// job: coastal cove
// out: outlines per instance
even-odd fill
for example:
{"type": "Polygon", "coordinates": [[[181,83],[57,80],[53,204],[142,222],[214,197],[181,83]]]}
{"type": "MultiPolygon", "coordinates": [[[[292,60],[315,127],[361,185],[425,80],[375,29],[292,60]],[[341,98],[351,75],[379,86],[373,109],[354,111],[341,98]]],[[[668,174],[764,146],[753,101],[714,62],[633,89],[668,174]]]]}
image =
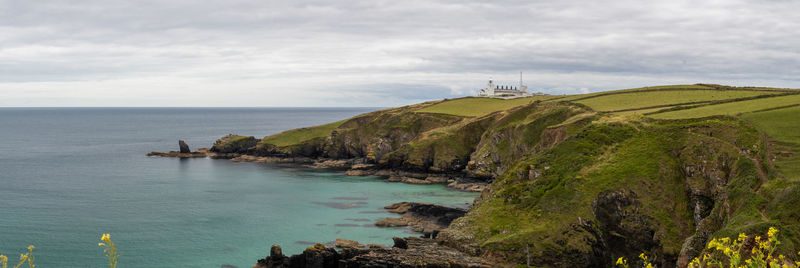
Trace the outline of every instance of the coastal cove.
{"type": "Polygon", "coordinates": [[[8,153],[0,155],[0,240],[0,252],[16,252],[30,244],[36,245],[38,267],[101,267],[105,261],[96,243],[101,233],[111,233],[120,248],[120,267],[219,267],[223,265],[250,267],[256,259],[265,257],[272,244],[281,244],[286,254],[298,253],[314,242],[330,242],[338,238],[352,239],[364,243],[391,245],[393,236],[415,236],[406,228],[379,228],[374,226],[375,220],[395,216],[382,208],[388,204],[406,201],[437,203],[464,208],[471,202],[478,193],[451,190],[443,185],[417,185],[384,182],[375,176],[347,176],[341,171],[308,168],[301,165],[237,162],[204,158],[189,159],[146,157],[147,152],[177,147],[177,139],[183,139],[193,148],[206,146],[221,136],[230,133],[264,136],[295,128],[332,122],[375,110],[371,108],[330,109],[321,108],[0,108],[1,139],[0,150],[8,153]]]}

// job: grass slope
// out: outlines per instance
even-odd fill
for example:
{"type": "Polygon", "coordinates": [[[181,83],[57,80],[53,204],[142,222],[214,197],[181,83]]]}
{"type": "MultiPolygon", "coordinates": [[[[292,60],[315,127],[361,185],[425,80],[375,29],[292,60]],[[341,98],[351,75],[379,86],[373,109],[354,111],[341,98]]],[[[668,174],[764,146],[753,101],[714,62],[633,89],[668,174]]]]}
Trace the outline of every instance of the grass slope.
{"type": "Polygon", "coordinates": [[[545,96],[536,96],[524,98],[519,98],[507,100],[502,99],[488,98],[470,97],[448,100],[417,110],[418,113],[436,113],[470,117],[476,117],[485,115],[494,112],[504,110],[508,110],[512,108],[528,104],[537,100],[547,100],[557,98],[562,96],[550,95],[545,96]]]}
{"type": "Polygon", "coordinates": [[[597,111],[616,111],[658,106],[666,106],[678,104],[716,101],[740,98],[752,97],[769,94],[776,94],[777,92],[756,91],[744,90],[670,90],[666,91],[650,91],[615,94],[601,96],[578,100],[574,102],[586,105],[597,111]]]}
{"type": "Polygon", "coordinates": [[[695,108],[680,110],[665,112],[649,115],[649,117],[660,119],[678,119],[697,118],[716,115],[735,115],[743,113],[751,112],[792,105],[800,104],[800,95],[790,95],[786,96],[781,96],[748,100],[726,103],[702,106],[695,108]]]}
{"type": "Polygon", "coordinates": [[[330,135],[332,131],[342,125],[346,120],[340,121],[313,127],[295,129],[286,131],[273,135],[265,137],[262,141],[262,143],[272,144],[278,146],[285,146],[297,144],[309,140],[330,135]]]}
{"type": "Polygon", "coordinates": [[[785,177],[800,181],[800,106],[793,106],[791,107],[744,114],[740,117],[757,126],[771,138],[779,142],[774,150],[776,154],[773,164],[785,177]]]}

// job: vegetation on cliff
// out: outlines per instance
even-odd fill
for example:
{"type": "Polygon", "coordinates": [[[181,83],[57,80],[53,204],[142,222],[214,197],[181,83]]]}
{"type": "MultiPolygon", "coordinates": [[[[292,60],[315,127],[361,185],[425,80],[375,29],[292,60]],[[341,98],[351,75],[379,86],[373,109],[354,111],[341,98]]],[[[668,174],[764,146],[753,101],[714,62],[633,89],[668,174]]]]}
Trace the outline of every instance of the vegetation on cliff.
{"type": "Polygon", "coordinates": [[[221,142],[220,148],[236,147],[233,143],[249,145],[238,152],[264,156],[314,157],[340,159],[359,158],[377,168],[424,172],[484,179],[492,182],[465,217],[458,219],[437,237],[441,242],[468,252],[496,258],[504,262],[563,267],[611,266],[618,257],[633,259],[644,251],[659,266],[686,266],[692,259],[710,251],[704,246],[714,238],[734,237],[740,233],[765,234],[772,227],[781,229],[785,239],[776,252],[790,257],[800,249],[800,165],[800,91],[768,88],[742,88],[701,84],[642,88],[569,96],[542,96],[509,100],[478,98],[464,98],[431,102],[374,112],[323,126],[289,131],[267,137],[255,143],[230,138],[221,142]]]}

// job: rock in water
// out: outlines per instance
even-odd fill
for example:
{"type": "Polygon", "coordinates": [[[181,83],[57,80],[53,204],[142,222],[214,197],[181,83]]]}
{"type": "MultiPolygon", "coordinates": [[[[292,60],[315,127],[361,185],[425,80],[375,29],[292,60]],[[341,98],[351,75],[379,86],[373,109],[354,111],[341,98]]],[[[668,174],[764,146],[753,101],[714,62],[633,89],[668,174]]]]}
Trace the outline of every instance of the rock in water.
{"type": "Polygon", "coordinates": [[[179,149],[180,153],[191,153],[191,151],[187,144],[182,140],[179,140],[179,149]]]}

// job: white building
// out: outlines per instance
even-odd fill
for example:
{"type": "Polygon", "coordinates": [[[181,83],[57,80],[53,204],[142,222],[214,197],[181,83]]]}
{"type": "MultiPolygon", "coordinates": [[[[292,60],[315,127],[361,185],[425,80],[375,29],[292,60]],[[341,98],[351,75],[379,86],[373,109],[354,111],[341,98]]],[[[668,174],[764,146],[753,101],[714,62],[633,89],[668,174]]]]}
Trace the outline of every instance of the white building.
{"type": "Polygon", "coordinates": [[[508,99],[522,97],[533,96],[527,92],[527,85],[522,84],[521,72],[520,74],[520,82],[519,89],[517,86],[501,85],[495,85],[493,81],[490,79],[486,88],[482,89],[478,92],[478,96],[483,97],[488,97],[508,99]]]}

